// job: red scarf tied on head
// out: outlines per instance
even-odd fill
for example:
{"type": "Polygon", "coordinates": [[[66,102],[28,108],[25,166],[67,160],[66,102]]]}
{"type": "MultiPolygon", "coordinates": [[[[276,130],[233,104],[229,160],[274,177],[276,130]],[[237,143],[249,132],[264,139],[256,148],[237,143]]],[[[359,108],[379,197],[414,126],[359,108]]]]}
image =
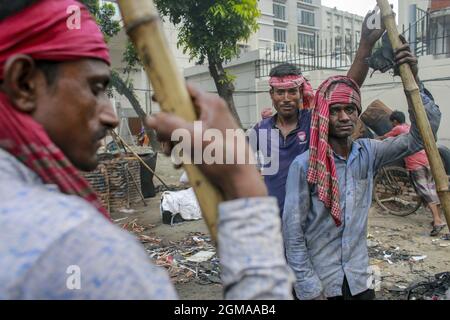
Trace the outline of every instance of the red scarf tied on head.
{"type": "Polygon", "coordinates": [[[331,215],[335,223],[338,227],[342,224],[339,194],[339,187],[333,153],[332,149],[328,142],[329,122],[329,110],[330,106],[337,103],[348,104],[352,103],[357,107],[359,115],[361,112],[361,99],[359,86],[350,78],[345,76],[335,76],[328,79],[322,83],[316,92],[314,103],[315,106],[312,115],[310,141],[310,154],[308,174],[308,183],[317,185],[319,200],[323,202],[326,207],[330,209],[331,215]]]}
{"type": "MultiPolygon", "coordinates": [[[[95,58],[100,59],[110,64],[109,52],[101,32],[86,8],[80,3],[74,0],[41,0],[14,15],[0,21],[0,77],[0,82],[3,78],[4,67],[8,58],[17,54],[25,54],[36,60],[63,61],[77,60],[83,58],[95,58]],[[79,28],[69,28],[68,22],[74,14],[79,14],[79,28]]],[[[64,194],[76,195],[84,199],[95,207],[105,216],[109,218],[109,213],[101,204],[88,182],[84,179],[56,145],[50,139],[42,126],[35,121],[30,115],[17,110],[6,95],[0,92],[0,147],[14,156],[38,175],[45,184],[56,184],[64,194]]]]}
{"type": "Polygon", "coordinates": [[[301,75],[290,75],[282,77],[271,77],[269,80],[269,85],[274,88],[285,89],[296,87],[300,87],[300,91],[302,92],[303,100],[303,109],[311,109],[314,96],[314,92],[312,87],[306,78],[301,75]]]}

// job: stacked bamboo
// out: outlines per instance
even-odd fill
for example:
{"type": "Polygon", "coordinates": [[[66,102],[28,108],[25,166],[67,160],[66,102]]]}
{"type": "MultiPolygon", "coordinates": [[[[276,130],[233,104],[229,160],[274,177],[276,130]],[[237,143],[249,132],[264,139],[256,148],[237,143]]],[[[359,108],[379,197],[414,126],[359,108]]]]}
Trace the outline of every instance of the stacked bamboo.
{"type": "Polygon", "coordinates": [[[90,184],[96,193],[100,200],[103,206],[109,210],[110,210],[109,205],[109,184],[106,165],[102,163],[98,166],[96,170],[91,172],[82,172],[82,174],[90,184]]]}

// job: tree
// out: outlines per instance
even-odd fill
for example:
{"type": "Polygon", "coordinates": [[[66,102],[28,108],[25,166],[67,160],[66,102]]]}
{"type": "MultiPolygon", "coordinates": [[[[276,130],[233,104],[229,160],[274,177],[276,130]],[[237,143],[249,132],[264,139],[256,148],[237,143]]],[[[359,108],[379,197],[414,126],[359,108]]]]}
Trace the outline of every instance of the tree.
{"type": "Polygon", "coordinates": [[[241,123],[235,107],[233,98],[234,84],[234,77],[224,70],[223,63],[239,55],[238,42],[248,40],[251,34],[258,29],[257,19],[260,14],[258,7],[258,0],[154,0],[160,13],[172,23],[179,28],[178,45],[182,47],[184,53],[188,53],[191,59],[196,59],[200,65],[207,61],[209,65],[209,71],[214,80],[219,95],[227,101],[231,111],[241,126],[241,123]]]}
{"type": "MultiPolygon", "coordinates": [[[[142,67],[134,47],[129,40],[126,45],[122,60],[126,65],[122,74],[127,78],[123,79],[118,72],[112,71],[110,86],[114,88],[118,94],[122,95],[128,100],[138,116],[144,121],[146,115],[134,93],[133,89],[133,85],[129,77],[131,72],[138,68],[142,67]]],[[[92,15],[94,16],[107,42],[113,37],[119,33],[121,29],[120,23],[113,19],[116,12],[114,5],[110,3],[103,3],[100,7],[99,0],[81,0],[87,7],[92,15]]],[[[156,134],[154,130],[145,128],[146,132],[150,139],[151,144],[153,151],[159,151],[160,148],[156,138],[156,134]]]]}

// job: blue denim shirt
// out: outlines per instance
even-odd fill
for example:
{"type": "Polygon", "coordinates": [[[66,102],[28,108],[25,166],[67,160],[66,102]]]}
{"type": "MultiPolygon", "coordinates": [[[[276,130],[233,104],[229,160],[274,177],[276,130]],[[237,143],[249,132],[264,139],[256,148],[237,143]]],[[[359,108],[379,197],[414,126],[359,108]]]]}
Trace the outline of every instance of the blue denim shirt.
{"type": "MultiPolygon", "coordinates": [[[[295,291],[298,299],[312,299],[322,294],[328,297],[341,296],[344,276],[346,276],[352,295],[359,294],[369,288],[369,260],[366,241],[368,213],[372,200],[373,178],[379,168],[422,149],[422,143],[413,114],[410,111],[411,133],[382,141],[367,139],[354,140],[348,159],[334,155],[339,183],[340,205],[342,212],[342,225],[338,228],[331,217],[330,212],[318,198],[316,186],[308,185],[307,174],[309,163],[309,152],[306,152],[295,159],[290,168],[286,186],[286,195],[282,227],[288,262],[296,275],[295,291]]],[[[421,95],[433,132],[436,133],[439,126],[441,114],[435,102],[421,89],[421,95]]]]}
{"type": "MultiPolygon", "coordinates": [[[[37,175],[11,155],[0,148],[0,299],[176,299],[177,295],[165,269],[152,264],[142,245],[130,234],[108,221],[91,205],[79,197],[62,194],[55,185],[44,185],[37,175]],[[79,267],[80,288],[70,288],[67,284],[71,280],[70,267],[79,267]]],[[[275,197],[242,199],[224,202],[219,205],[218,250],[220,255],[225,299],[292,299],[292,286],[294,277],[286,262],[280,229],[281,223],[275,197]]]]}

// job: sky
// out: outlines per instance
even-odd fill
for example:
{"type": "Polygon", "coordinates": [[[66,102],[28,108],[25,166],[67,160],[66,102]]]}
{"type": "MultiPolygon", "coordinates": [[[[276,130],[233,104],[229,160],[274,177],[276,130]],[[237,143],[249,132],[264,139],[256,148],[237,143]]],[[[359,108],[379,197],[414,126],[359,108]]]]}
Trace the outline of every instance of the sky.
{"type": "MultiPolygon", "coordinates": [[[[333,8],[335,7],[339,10],[347,11],[353,13],[357,14],[361,16],[365,16],[369,10],[373,10],[376,4],[376,0],[321,0],[322,5],[333,8]]],[[[389,0],[390,4],[394,4],[394,11],[397,12],[398,6],[398,0],[389,0]]]]}

